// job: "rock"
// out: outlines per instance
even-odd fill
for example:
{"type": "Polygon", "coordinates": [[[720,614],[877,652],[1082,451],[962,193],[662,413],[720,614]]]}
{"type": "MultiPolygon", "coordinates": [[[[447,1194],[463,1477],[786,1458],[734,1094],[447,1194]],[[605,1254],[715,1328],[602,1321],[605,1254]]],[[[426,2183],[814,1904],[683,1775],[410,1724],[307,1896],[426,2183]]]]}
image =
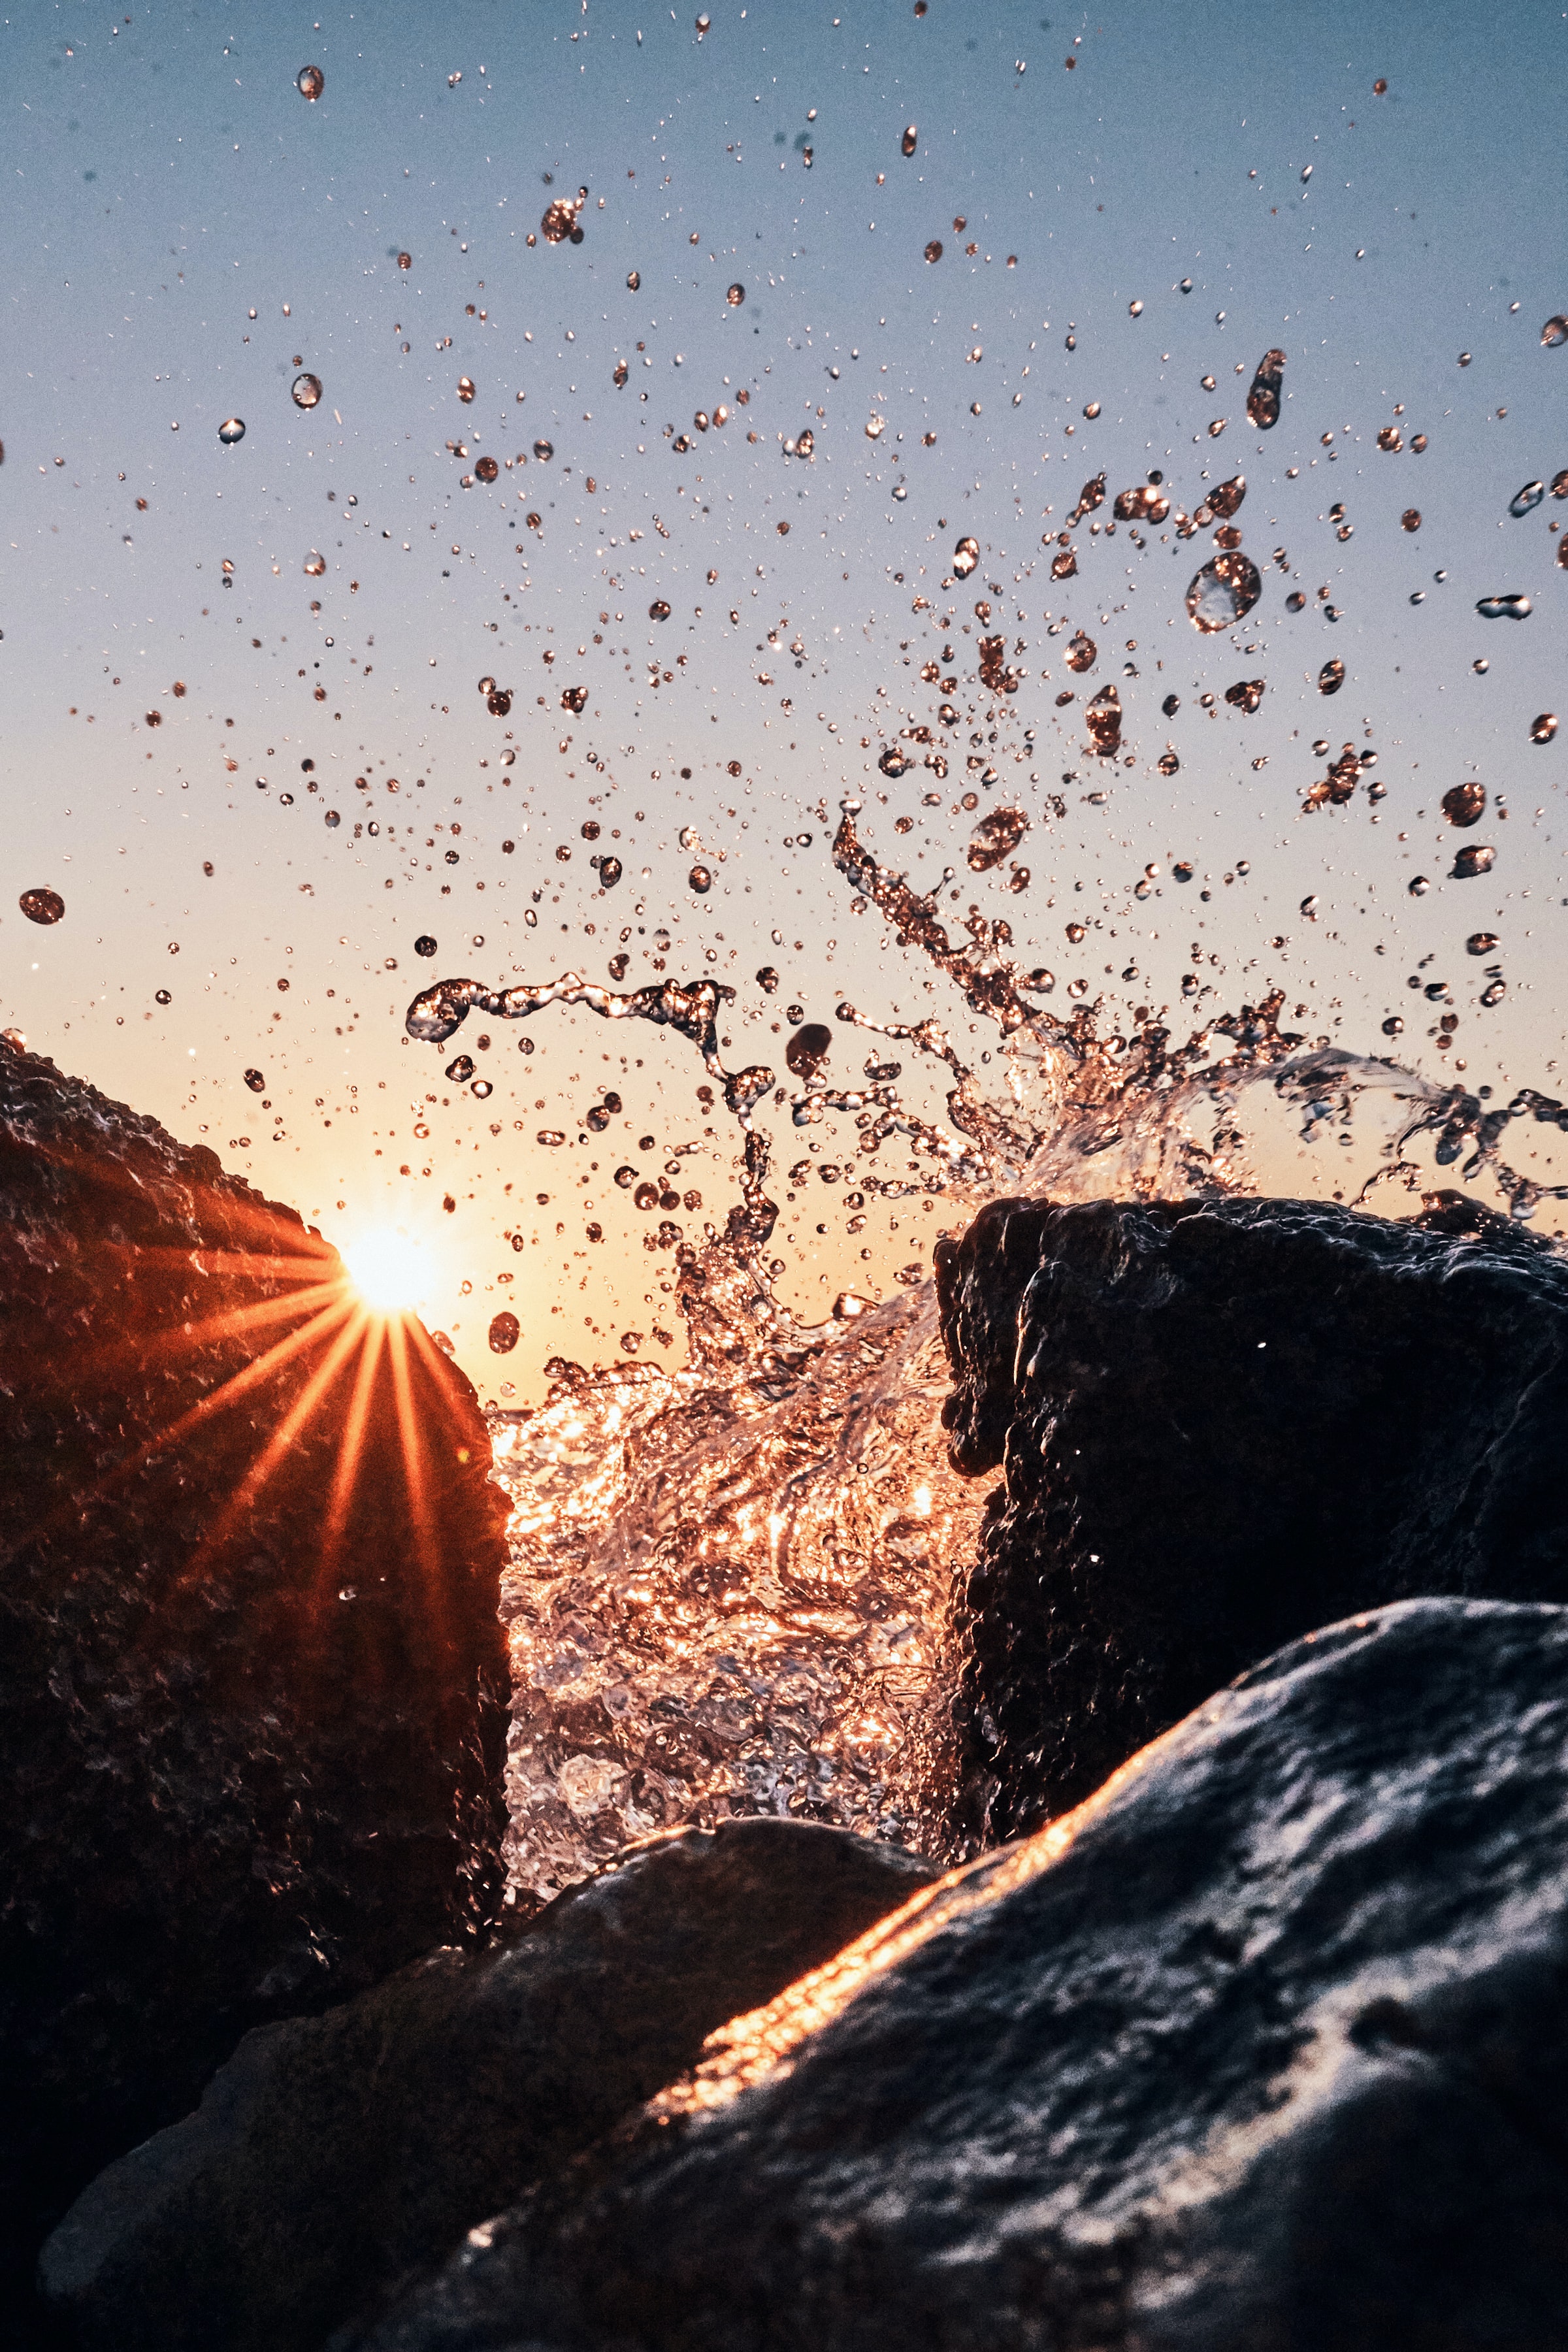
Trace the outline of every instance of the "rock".
{"type": "Polygon", "coordinates": [[[610,2179],[578,2195],[570,2184],[476,2232],[443,2273],[363,2339],[363,2352],[1523,2352],[1568,2341],[1568,1612],[1452,1600],[1405,1602],[1306,1637],[1198,1710],[1071,1816],[938,1884],[765,2010],[721,2034],[694,2083],[668,2095],[610,2179]]]}
{"type": "Polygon", "coordinates": [[[207,2090],[198,2111],[116,2163],[87,2189],[44,2249],[45,2293],[83,2352],[302,2352],[409,2269],[439,2262],[479,2222],[694,2063],[708,2032],[830,1956],[937,1874],[915,1857],[832,1828],[753,1818],[654,1841],[556,1900],[510,1948],[478,1956],[444,1949],[322,2017],[267,2026],[249,2034],[207,2090]]]}
{"type": "Polygon", "coordinates": [[[1568,1602],[1568,1494],[1558,1470],[1568,1405],[1568,1264],[1514,1225],[1449,1195],[1415,1223],[1393,1223],[1329,1203],[1258,1200],[1147,1204],[994,1202],[936,1255],[940,1313],[957,1385],[945,1411],[955,1467],[971,1474],[1004,1467],[974,1564],[958,1583],[962,1827],[975,1848],[1023,1832],[1091,1791],[1126,1758],[1248,1664],[1313,1626],[1387,1601],[1435,1593],[1568,1602]]]}
{"type": "Polygon", "coordinates": [[[0,1043],[0,2116],[1,2308],[20,2314],[42,2233],[110,2158],[184,2113],[247,2027],[342,1999],[434,1946],[485,1928],[498,1902],[508,1662],[497,1614],[506,1504],[488,1480],[489,1438],[470,1387],[413,1323],[364,1322],[336,1254],[317,1234],[195,1150],[37,1058],[0,1043]]]}

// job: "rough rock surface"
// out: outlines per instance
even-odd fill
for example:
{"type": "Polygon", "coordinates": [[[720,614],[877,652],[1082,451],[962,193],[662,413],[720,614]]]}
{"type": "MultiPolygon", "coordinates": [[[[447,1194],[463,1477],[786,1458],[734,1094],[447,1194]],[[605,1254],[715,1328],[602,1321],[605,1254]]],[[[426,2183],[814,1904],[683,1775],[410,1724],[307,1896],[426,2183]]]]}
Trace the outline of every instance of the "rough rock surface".
{"type": "Polygon", "coordinates": [[[632,1852],[599,1876],[557,1899],[509,1949],[475,1956],[445,1949],[321,2018],[275,2024],[250,2033],[208,2088],[198,2111],[114,2164],[85,2191],[44,2250],[45,2292],[82,2352],[300,2352],[410,2270],[443,2260],[478,2224],[696,2062],[707,2033],[826,1958],[936,1875],[933,1867],[900,1851],[816,1825],[758,1818],[677,1834],[632,1852]]]}
{"type": "Polygon", "coordinates": [[[415,1327],[363,1326],[333,1249],[217,1163],[44,1061],[0,1043],[0,2308],[20,2311],[41,2233],[108,2158],[190,2108],[215,2067],[250,2025],[340,1999],[489,1919],[497,1903],[507,1667],[497,1614],[506,1506],[488,1479],[489,1439],[470,1386],[415,1327]]]}
{"type": "Polygon", "coordinates": [[[1568,1602],[1568,1489],[1558,1470],[1568,1407],[1568,1263],[1505,1221],[1452,1197],[1414,1223],[1393,1223],[1329,1203],[1264,1200],[1070,1206],[1018,1201],[990,1203],[959,1240],[937,1246],[938,1298],[956,1388],[945,1410],[955,1467],[971,1474],[1004,1468],[974,1564],[958,1588],[963,1827],[978,1846],[1017,1834],[1090,1792],[1129,1755],[1250,1664],[1312,1627],[1384,1601],[1434,1593],[1568,1602]]]}
{"type": "Polygon", "coordinates": [[[940,1883],[755,2017],[739,2021],[606,2182],[500,2218],[366,2340],[368,2352],[1557,2352],[1568,2324],[1568,1612],[1484,1602],[1421,1600],[1342,1624],[1297,1643],[1200,1708],[1073,1815],[940,1883]]]}

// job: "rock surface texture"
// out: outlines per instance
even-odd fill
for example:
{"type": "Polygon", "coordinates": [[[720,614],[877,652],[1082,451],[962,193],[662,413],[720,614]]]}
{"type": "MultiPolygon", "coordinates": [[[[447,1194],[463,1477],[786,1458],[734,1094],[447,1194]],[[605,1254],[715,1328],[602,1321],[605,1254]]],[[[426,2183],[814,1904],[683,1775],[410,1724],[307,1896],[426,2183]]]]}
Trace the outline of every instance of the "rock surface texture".
{"type": "Polygon", "coordinates": [[[608,2177],[500,2218],[363,2342],[384,2352],[1557,2352],[1568,2329],[1568,1612],[1483,1602],[1421,1600],[1339,1625],[1295,1644],[1201,1707],[1073,1815],[938,1884],[764,2010],[732,2025],[608,2177]]]}
{"type": "Polygon", "coordinates": [[[192,2115],[113,2165],[86,2190],[44,2250],[42,2280],[72,2344],[86,2352],[302,2352],[411,2269],[441,2262],[482,2221],[697,2062],[706,2035],[832,1955],[937,1874],[930,1864],[839,1831],[779,1820],[748,1820],[658,1840],[559,1898],[508,1948],[478,1956],[442,1950],[323,2017],[265,2026],[247,2037],[192,2115]]]}
{"type": "Polygon", "coordinates": [[[217,1163],[45,1062],[0,1043],[0,2308],[21,2312],[38,2238],[104,2161],[195,2105],[204,2083],[250,2025],[346,1997],[425,1950],[479,1930],[497,1905],[508,1665],[497,1614],[506,1506],[488,1479],[489,1440],[470,1386],[414,1325],[367,1323],[329,1245],[217,1163]]]}
{"type": "Polygon", "coordinates": [[[963,1828],[977,1846],[1017,1834],[1089,1794],[1127,1757],[1252,1663],[1316,1625],[1388,1601],[1435,1593],[1568,1602],[1568,1491],[1558,1468],[1568,1409],[1568,1263],[1509,1223],[1456,1200],[1401,1224],[1318,1202],[1234,1200],[1152,1204],[994,1202],[936,1255],[939,1303],[956,1388],[945,1412],[956,1468],[1004,1472],[977,1555],[957,1594],[963,1828]]]}

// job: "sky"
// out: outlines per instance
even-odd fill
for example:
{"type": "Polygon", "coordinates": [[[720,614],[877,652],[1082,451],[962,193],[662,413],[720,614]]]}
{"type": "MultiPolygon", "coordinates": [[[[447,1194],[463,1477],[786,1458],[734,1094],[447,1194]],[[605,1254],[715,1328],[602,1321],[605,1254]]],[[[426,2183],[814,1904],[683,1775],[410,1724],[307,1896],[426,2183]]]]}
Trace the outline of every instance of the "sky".
{"type": "MultiPolygon", "coordinates": [[[[850,1000],[878,1020],[970,1016],[834,871],[827,845],[847,793],[878,854],[1012,924],[1015,958],[1117,1004],[1174,1005],[1195,969],[1215,1011],[1280,985],[1310,1035],[1498,1089],[1562,1083],[1564,745],[1531,733],[1563,700],[1568,352],[1542,331],[1568,304],[1562,10],[1140,4],[1083,16],[1016,5],[552,5],[88,10],[36,1],[0,26],[9,331],[0,344],[0,769],[13,886],[0,899],[0,1024],[290,1203],[340,1244],[399,1228],[423,1250],[420,1304],[489,1395],[536,1393],[549,1356],[679,1355],[664,1261],[616,1166],[677,1189],[683,1221],[719,1220],[735,1195],[733,1126],[699,1101],[691,1049],[668,1032],[555,1009],[515,1028],[475,1016],[445,1051],[408,1039],[403,1013],[433,978],[660,977],[720,980],[727,1062],[782,1060],[791,1026],[850,1000]],[[1237,527],[1265,585],[1237,628],[1200,637],[1183,597],[1211,544],[1172,525],[1239,473],[1237,527]],[[943,730],[941,676],[973,677],[981,600],[1020,675],[1000,721],[943,730]],[[1005,803],[1030,819],[1011,862],[972,875],[963,850],[978,814],[1005,803]],[[1173,506],[1163,530],[1090,531],[1153,472],[1173,506]],[[948,776],[878,765],[901,727],[947,735],[948,776]],[[1302,807],[1344,745],[1377,755],[1346,807],[1302,807]],[[1124,711],[1119,760],[1088,751],[1082,703],[1114,682],[1124,711]],[[1248,425],[1247,389],[1267,349],[1287,353],[1279,426],[1248,425]],[[1487,787],[1480,826],[1456,833],[1439,802],[1463,782],[1487,787]],[[580,194],[580,243],[542,234],[548,206],[580,194]],[[1453,879],[1457,849],[1493,847],[1490,872],[1453,879]],[[509,1308],[522,1337],[501,1360],[485,1335],[509,1308]],[[60,895],[58,922],[28,920],[21,892],[60,895]],[[1081,486],[1104,472],[1106,505],[1072,525],[1081,486]],[[1522,622],[1477,611],[1503,595],[1531,600],[1522,622]],[[1078,632],[1097,645],[1081,680],[1064,662],[1078,632]],[[1228,686],[1260,678],[1255,712],[1225,703],[1228,686]],[[1051,577],[1066,531],[1079,570],[1051,577]]],[[[881,1207],[858,1230],[805,1194],[779,1232],[784,1293],[815,1318],[844,1284],[883,1285],[910,1245],[881,1207]]],[[[858,1077],[865,1039],[837,1031],[831,1074],[858,1077]]],[[[798,1146],[770,1102],[781,1168],[798,1146]]]]}

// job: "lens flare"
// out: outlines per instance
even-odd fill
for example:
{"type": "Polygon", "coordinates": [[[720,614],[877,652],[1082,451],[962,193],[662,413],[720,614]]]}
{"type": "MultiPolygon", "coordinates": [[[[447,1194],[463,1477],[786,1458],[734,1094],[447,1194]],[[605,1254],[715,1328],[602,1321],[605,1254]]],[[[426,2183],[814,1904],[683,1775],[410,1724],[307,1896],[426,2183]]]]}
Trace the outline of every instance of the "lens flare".
{"type": "Polygon", "coordinates": [[[423,1288],[426,1270],[421,1248],[405,1234],[386,1228],[372,1232],[347,1247],[342,1253],[347,1273],[367,1307],[389,1314],[412,1310],[423,1288]]]}

